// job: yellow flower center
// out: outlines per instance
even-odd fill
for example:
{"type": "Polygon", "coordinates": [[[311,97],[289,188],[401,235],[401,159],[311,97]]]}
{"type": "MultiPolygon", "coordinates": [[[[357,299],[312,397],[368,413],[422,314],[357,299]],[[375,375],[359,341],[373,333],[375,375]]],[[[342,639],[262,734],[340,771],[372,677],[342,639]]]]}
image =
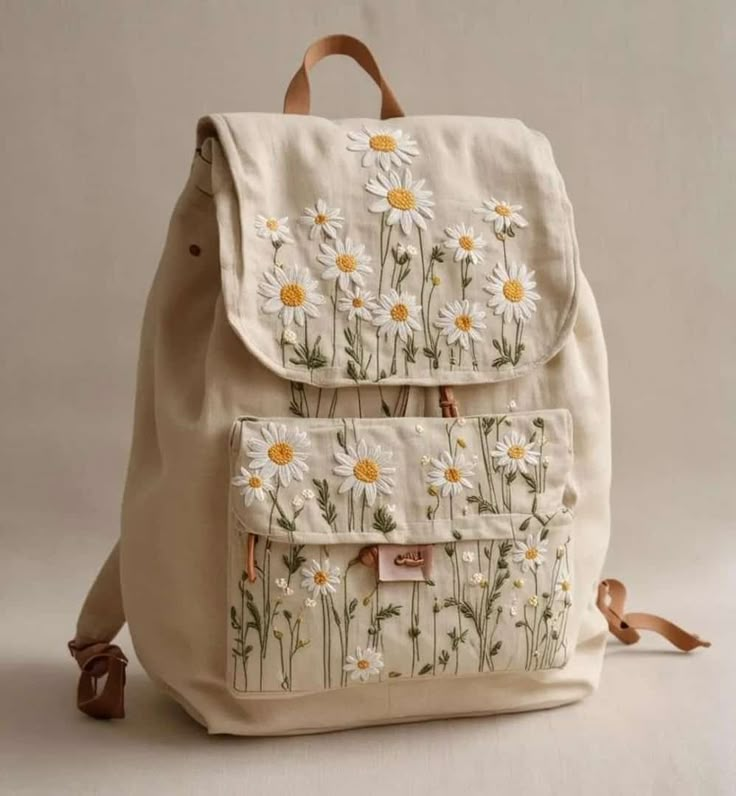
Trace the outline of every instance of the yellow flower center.
{"type": "Polygon", "coordinates": [[[278,220],[274,218],[270,218],[266,220],[265,225],[268,230],[273,232],[277,230],[279,225],[278,220]]]}
{"type": "Polygon", "coordinates": [[[458,468],[454,467],[450,467],[445,470],[444,474],[446,481],[452,483],[456,483],[460,482],[461,478],[461,474],[458,468]]]}
{"type": "Polygon", "coordinates": [[[322,586],[328,583],[328,575],[324,570],[319,570],[314,574],[313,579],[316,585],[322,586]]]}
{"type": "Polygon", "coordinates": [[[469,332],[473,326],[472,319],[469,315],[465,314],[461,314],[456,317],[454,322],[456,327],[463,332],[469,332]]]}
{"type": "Polygon", "coordinates": [[[395,151],[397,144],[395,139],[393,136],[386,134],[373,135],[369,140],[369,145],[374,151],[383,152],[391,152],[395,151]]]}
{"type": "Polygon", "coordinates": [[[285,285],[281,288],[280,295],[281,302],[288,307],[299,307],[305,302],[306,296],[306,292],[302,286],[296,283],[290,283],[285,285]]]}
{"type": "Polygon", "coordinates": [[[370,668],[370,662],[366,659],[362,659],[358,661],[356,665],[358,669],[363,670],[370,668]]]}
{"type": "Polygon", "coordinates": [[[525,295],[525,291],[523,286],[519,280],[512,279],[505,282],[502,290],[503,294],[507,301],[515,303],[521,302],[525,295]]]}
{"type": "Polygon", "coordinates": [[[470,252],[475,248],[475,244],[473,238],[467,235],[462,235],[458,240],[459,246],[464,250],[470,252]]]}
{"type": "Polygon", "coordinates": [[[363,308],[365,303],[363,299],[359,297],[356,297],[352,299],[352,306],[357,309],[362,308],[363,308]]]}
{"type": "Polygon", "coordinates": [[[338,254],[335,261],[337,268],[344,273],[351,273],[355,271],[357,267],[357,261],[354,255],[346,254],[338,254]]]}
{"type": "Polygon", "coordinates": [[[539,555],[538,549],[534,547],[526,549],[525,555],[525,559],[528,560],[533,561],[537,559],[539,555]]]}
{"type": "Polygon", "coordinates": [[[512,445],[507,449],[507,454],[510,458],[515,460],[519,460],[524,458],[526,452],[524,447],[520,445],[512,445]]]}
{"type": "Polygon", "coordinates": [[[562,580],[560,586],[562,591],[565,592],[570,592],[572,588],[572,583],[568,580],[562,580]]]}
{"type": "Polygon", "coordinates": [[[416,200],[413,192],[405,188],[393,188],[387,192],[387,199],[389,203],[393,208],[405,211],[415,209],[416,205],[416,200]]]}
{"type": "Polygon", "coordinates": [[[393,321],[402,322],[406,322],[409,317],[409,312],[408,308],[405,304],[401,303],[397,303],[392,307],[390,312],[390,316],[393,321]]]}
{"type": "Polygon", "coordinates": [[[441,279],[440,277],[436,275],[432,277],[432,284],[436,287],[440,285],[441,283],[441,279]]]}
{"type": "Polygon", "coordinates": [[[268,450],[268,458],[277,465],[282,466],[291,463],[294,457],[294,451],[291,445],[286,442],[277,442],[270,446],[268,450]]]}
{"type": "Polygon", "coordinates": [[[314,218],[314,223],[317,225],[321,225],[325,224],[328,220],[328,219],[327,215],[323,214],[319,213],[321,214],[317,214],[314,218]]]}
{"type": "Polygon", "coordinates": [[[380,469],[377,463],[373,459],[367,458],[358,460],[353,469],[353,473],[356,479],[365,483],[374,483],[378,478],[380,474],[380,469]]]}
{"type": "Polygon", "coordinates": [[[252,489],[258,489],[262,487],[264,481],[260,477],[256,475],[252,475],[249,479],[248,484],[252,489]]]}
{"type": "Polygon", "coordinates": [[[512,210],[508,205],[504,204],[497,204],[494,209],[497,214],[505,218],[509,218],[512,214],[512,210]]]}

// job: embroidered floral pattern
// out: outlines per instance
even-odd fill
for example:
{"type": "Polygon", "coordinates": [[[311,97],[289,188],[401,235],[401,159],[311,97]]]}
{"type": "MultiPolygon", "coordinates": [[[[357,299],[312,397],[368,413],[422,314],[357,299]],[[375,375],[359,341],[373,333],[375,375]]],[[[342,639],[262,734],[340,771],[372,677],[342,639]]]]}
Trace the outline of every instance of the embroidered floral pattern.
{"type": "MultiPolygon", "coordinates": [[[[282,260],[281,247],[294,242],[286,216],[258,215],[255,221],[256,236],[272,243],[271,269],[263,274],[258,289],[263,314],[276,316],[282,324],[277,339],[283,367],[305,369],[311,379],[323,368],[339,369],[356,385],[399,377],[410,378],[418,368],[471,371],[520,365],[525,353],[525,327],[532,323],[541,298],[532,268],[510,257],[511,242],[528,224],[521,205],[491,197],[474,210],[494,233],[490,243],[462,215],[432,237],[430,228],[441,200],[413,170],[421,161],[420,147],[411,135],[388,124],[364,127],[347,133],[346,150],[359,154],[361,165],[370,172],[363,183],[366,211],[376,217],[379,235],[368,246],[340,233],[351,222],[326,194],[300,211],[299,226],[310,243],[299,244],[300,255],[288,265],[282,260]],[[494,247],[499,258],[487,272],[485,264],[494,247]],[[315,272],[327,283],[324,296],[312,276],[315,272]],[[326,301],[331,305],[331,313],[321,312],[326,301]],[[309,335],[309,320],[317,330],[309,335]],[[483,281],[474,278],[480,268],[483,281]],[[304,329],[297,335],[292,324],[304,329]],[[481,297],[490,311],[481,308],[481,297]]],[[[305,416],[307,405],[305,387],[292,387],[292,413],[305,416]]],[[[467,197],[469,213],[481,198],[467,197]]]]}
{"type": "Polygon", "coordinates": [[[321,420],[309,434],[290,423],[249,421],[233,467],[233,515],[241,546],[245,544],[243,532],[256,527],[256,584],[239,572],[245,549],[238,548],[231,612],[233,685],[237,691],[306,690],[352,686],[393,677],[441,676],[485,671],[548,668],[564,665],[567,658],[567,627],[574,600],[567,510],[560,506],[568,466],[559,459],[567,443],[562,411],[538,416],[517,411],[513,414],[425,421],[421,427],[407,420],[405,444],[412,449],[396,460],[370,422],[321,420]],[[423,520],[449,540],[434,544],[431,580],[387,582],[377,579],[376,535],[386,543],[423,520]],[[474,539],[483,522],[496,514],[507,530],[507,538],[474,539]],[[325,544],[301,543],[300,534],[322,532],[325,544]],[[426,505],[421,509],[421,495],[412,484],[417,479],[426,494],[426,505]],[[552,479],[554,497],[547,498],[548,476],[552,479]],[[332,542],[335,533],[355,543],[332,542]]]}

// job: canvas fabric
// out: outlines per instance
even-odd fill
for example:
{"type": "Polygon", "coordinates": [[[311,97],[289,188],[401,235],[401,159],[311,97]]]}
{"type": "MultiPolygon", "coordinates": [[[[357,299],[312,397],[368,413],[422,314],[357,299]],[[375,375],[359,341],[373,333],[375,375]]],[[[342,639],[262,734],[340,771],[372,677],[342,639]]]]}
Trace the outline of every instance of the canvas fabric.
{"type": "Polygon", "coordinates": [[[432,718],[500,713],[561,705],[587,696],[598,684],[608,624],[596,606],[597,588],[609,539],[610,413],[605,346],[595,302],[579,263],[570,204],[546,139],[517,121],[456,117],[330,120],[298,115],[233,114],[202,119],[190,175],[176,206],[143,322],[132,449],[123,504],[121,539],[81,614],[77,638],[110,641],[127,619],[137,656],[150,677],[211,732],[256,735],[304,733],[432,718]],[[403,340],[400,329],[350,321],[335,301],[355,293],[356,282],[325,277],[336,241],[296,221],[319,197],[341,212],[339,239],[359,242],[372,270],[363,272],[365,290],[386,295],[407,263],[410,268],[398,291],[416,299],[418,324],[403,340]],[[397,223],[386,228],[384,211],[373,210],[389,170],[403,180],[408,165],[410,190],[433,192],[420,241],[416,217],[407,235],[397,223]],[[277,470],[270,491],[246,505],[248,477],[268,470],[253,464],[275,436],[302,446],[306,468],[284,484],[277,470]],[[365,161],[350,135],[377,128],[401,131],[416,141],[418,154],[389,169],[365,161]],[[493,284],[511,281],[512,263],[525,263],[536,281],[514,272],[539,297],[522,325],[495,313],[493,284]],[[465,349],[442,331],[440,309],[455,304],[476,314],[479,339],[465,349]],[[383,462],[388,490],[373,498],[336,469],[390,454],[383,462]],[[303,326],[273,307],[288,282],[324,299],[303,326]],[[520,205],[524,223],[503,236],[475,210],[495,195],[520,205]],[[446,229],[463,222],[485,237],[482,262],[457,261],[446,229]],[[404,554],[432,557],[421,578],[380,580],[404,554]],[[431,478],[462,459],[468,485],[449,495],[431,478]],[[288,241],[276,245],[257,217],[288,220],[288,241]],[[460,416],[442,417],[437,387],[452,384],[460,416]],[[113,582],[122,590],[117,610],[101,612],[99,595],[113,582]],[[524,469],[503,456],[504,440],[530,450],[524,469]],[[333,575],[335,591],[319,592],[310,581],[317,569],[333,575]],[[363,341],[354,358],[346,330],[363,341]],[[391,604],[401,610],[382,620],[376,616],[391,604]],[[544,562],[524,557],[536,544],[544,562]],[[372,557],[384,555],[382,571],[372,557]]]}

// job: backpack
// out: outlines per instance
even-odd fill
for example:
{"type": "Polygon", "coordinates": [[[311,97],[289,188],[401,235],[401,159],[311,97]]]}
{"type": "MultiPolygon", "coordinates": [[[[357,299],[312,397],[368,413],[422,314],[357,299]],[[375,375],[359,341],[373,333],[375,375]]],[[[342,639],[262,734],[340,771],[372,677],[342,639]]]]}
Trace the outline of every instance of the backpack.
{"type": "Polygon", "coordinates": [[[609,539],[610,412],[605,345],[595,301],[579,263],[571,206],[546,138],[515,120],[459,117],[406,117],[364,43],[340,34],[313,44],[287,90],[283,115],[260,113],[212,115],[200,120],[191,174],[176,206],[143,321],[132,451],[123,502],[121,536],[85,601],[70,650],[81,667],[77,706],[96,719],[122,717],[126,658],[113,639],[127,620],[136,654],[148,675],[212,733],[276,735],[544,708],[580,700],[597,687],[609,629],[624,643],[635,643],[641,629],[657,630],[683,651],[709,644],[656,616],[624,613],[624,586],[600,578],[609,539]],[[382,90],[381,120],[328,120],[310,115],[308,69],[331,53],[351,56],[382,90]]]}

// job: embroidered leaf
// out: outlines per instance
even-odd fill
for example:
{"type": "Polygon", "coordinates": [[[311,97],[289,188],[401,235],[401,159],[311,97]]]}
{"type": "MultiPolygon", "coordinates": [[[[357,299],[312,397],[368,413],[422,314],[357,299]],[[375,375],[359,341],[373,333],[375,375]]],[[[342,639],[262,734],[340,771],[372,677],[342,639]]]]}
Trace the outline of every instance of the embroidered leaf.
{"type": "Polygon", "coordinates": [[[392,515],[385,506],[379,506],[373,514],[373,522],[372,526],[374,530],[379,531],[385,535],[397,529],[397,525],[392,515]]]}
{"type": "Polygon", "coordinates": [[[398,678],[402,676],[401,672],[391,671],[388,675],[389,678],[398,678]]]}
{"type": "Polygon", "coordinates": [[[493,657],[497,655],[500,651],[503,643],[500,639],[492,647],[489,653],[490,656],[493,657]]]}
{"type": "Polygon", "coordinates": [[[309,370],[315,370],[324,367],[328,361],[327,357],[322,353],[320,348],[321,336],[318,336],[312,346],[308,347],[305,343],[301,343],[294,347],[296,356],[289,359],[292,364],[305,367],[309,370]]]}
{"type": "MultiPolygon", "coordinates": [[[[317,490],[317,502],[323,518],[328,525],[332,527],[333,531],[336,531],[336,524],[337,516],[336,507],[330,497],[330,492],[328,483],[326,479],[313,479],[313,483],[317,490]]],[[[338,437],[340,436],[341,432],[338,432],[338,437]]]]}
{"type": "Polygon", "coordinates": [[[420,676],[425,675],[431,672],[433,668],[432,664],[428,663],[427,663],[419,670],[418,675],[420,676]]]}
{"type": "Polygon", "coordinates": [[[237,612],[235,607],[231,605],[230,613],[231,627],[236,630],[241,630],[241,624],[238,618],[237,612]]]}
{"type": "Polygon", "coordinates": [[[519,530],[522,531],[526,531],[529,527],[532,517],[528,517],[524,520],[522,522],[519,526],[519,530]]]}
{"type": "Polygon", "coordinates": [[[382,606],[376,614],[375,619],[377,624],[390,618],[400,616],[401,606],[390,603],[386,606],[382,606]]]}

